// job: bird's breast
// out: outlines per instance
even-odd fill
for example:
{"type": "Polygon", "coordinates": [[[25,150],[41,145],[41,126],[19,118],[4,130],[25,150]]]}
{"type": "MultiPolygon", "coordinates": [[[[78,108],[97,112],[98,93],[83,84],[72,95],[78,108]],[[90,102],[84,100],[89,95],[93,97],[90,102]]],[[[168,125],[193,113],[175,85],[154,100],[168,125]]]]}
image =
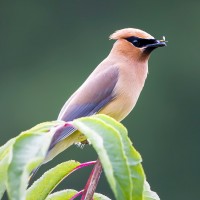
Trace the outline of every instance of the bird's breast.
{"type": "Polygon", "coordinates": [[[100,112],[101,113],[106,114],[114,118],[119,121],[123,120],[131,111],[134,107],[137,102],[138,99],[144,85],[147,74],[147,66],[145,65],[146,66],[141,65],[141,66],[120,65],[119,70],[119,78],[114,91],[114,97],[111,103],[110,103],[103,108],[100,112]],[[141,69],[137,69],[136,67],[141,67],[141,69]]]}

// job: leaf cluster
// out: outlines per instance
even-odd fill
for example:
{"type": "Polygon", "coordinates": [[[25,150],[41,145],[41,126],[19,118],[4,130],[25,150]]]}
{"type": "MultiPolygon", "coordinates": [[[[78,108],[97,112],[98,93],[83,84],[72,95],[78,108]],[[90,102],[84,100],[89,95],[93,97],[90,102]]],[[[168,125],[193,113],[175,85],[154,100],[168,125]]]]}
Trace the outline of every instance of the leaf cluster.
{"type": "MultiPolygon", "coordinates": [[[[47,171],[37,180],[30,186],[28,187],[30,176],[34,169],[40,166],[46,158],[48,149],[53,135],[52,128],[65,126],[66,123],[61,121],[54,121],[39,124],[31,129],[21,133],[20,135],[10,140],[4,145],[0,147],[0,200],[5,192],[6,191],[10,200],[71,200],[78,192],[78,191],[70,189],[52,193],[55,188],[63,179],[67,178],[70,174],[83,166],[83,164],[73,160],[64,162],[47,171]]],[[[77,119],[71,122],[72,126],[85,135],[97,153],[101,162],[105,174],[108,182],[117,200],[159,200],[158,196],[155,192],[151,191],[146,179],[142,165],[142,159],[140,155],[133,146],[128,136],[128,133],[125,127],[120,123],[105,115],[94,115],[94,116],[77,119]]],[[[101,194],[94,193],[94,200],[109,200],[109,198],[101,194]]]]}

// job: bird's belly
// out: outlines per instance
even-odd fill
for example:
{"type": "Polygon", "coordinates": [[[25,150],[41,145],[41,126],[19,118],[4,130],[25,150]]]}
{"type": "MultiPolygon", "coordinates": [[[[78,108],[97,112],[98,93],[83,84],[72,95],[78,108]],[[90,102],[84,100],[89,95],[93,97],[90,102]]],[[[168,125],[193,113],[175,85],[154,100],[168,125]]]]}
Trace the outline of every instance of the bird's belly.
{"type": "Polygon", "coordinates": [[[133,98],[132,98],[128,95],[121,95],[123,96],[119,96],[112,101],[112,102],[107,105],[102,109],[99,112],[99,113],[108,115],[109,116],[119,121],[123,120],[131,111],[135,105],[136,102],[135,102],[133,98]]]}

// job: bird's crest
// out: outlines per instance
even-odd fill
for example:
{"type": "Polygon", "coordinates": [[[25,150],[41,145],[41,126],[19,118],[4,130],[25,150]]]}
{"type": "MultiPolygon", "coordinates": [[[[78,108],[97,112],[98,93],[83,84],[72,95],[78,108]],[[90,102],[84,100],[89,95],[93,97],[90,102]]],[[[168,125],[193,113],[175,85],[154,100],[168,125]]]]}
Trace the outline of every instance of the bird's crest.
{"type": "Polygon", "coordinates": [[[121,39],[128,38],[133,36],[146,39],[154,39],[154,37],[147,33],[139,29],[131,28],[127,28],[119,30],[118,30],[111,35],[110,36],[109,38],[112,39],[116,40],[121,39]]]}

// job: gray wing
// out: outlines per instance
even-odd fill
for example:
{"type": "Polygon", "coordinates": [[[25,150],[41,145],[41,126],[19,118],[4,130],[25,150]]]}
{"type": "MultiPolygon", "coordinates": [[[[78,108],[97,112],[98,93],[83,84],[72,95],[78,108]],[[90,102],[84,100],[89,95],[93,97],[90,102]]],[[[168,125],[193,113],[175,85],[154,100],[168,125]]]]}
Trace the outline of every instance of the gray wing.
{"type": "MultiPolygon", "coordinates": [[[[67,121],[71,121],[78,118],[92,115],[96,113],[102,109],[105,105],[112,101],[115,96],[114,89],[118,80],[118,68],[116,67],[107,67],[109,68],[100,73],[88,79],[70,99],[70,101],[66,104],[62,110],[62,115],[59,115],[59,120],[67,121]]],[[[50,148],[51,149],[59,142],[64,139],[76,130],[72,127],[64,127],[66,128],[54,134],[54,136],[51,143],[50,148]]]]}

